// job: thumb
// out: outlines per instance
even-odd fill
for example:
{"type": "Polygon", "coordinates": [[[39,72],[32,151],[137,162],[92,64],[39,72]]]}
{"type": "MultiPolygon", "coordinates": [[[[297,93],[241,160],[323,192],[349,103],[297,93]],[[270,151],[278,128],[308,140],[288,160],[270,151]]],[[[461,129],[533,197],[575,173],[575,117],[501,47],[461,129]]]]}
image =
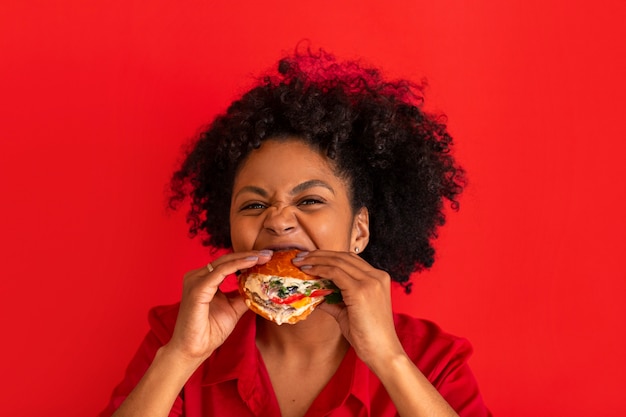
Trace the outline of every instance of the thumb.
{"type": "Polygon", "coordinates": [[[245,302],[242,296],[238,294],[235,296],[226,298],[231,306],[237,317],[237,319],[241,318],[242,315],[248,311],[248,307],[245,302]]]}
{"type": "Polygon", "coordinates": [[[325,303],[320,304],[317,308],[334,317],[336,319],[335,320],[339,321],[341,315],[344,311],[346,306],[342,304],[344,303],[336,304],[330,304],[323,302],[325,303]]]}

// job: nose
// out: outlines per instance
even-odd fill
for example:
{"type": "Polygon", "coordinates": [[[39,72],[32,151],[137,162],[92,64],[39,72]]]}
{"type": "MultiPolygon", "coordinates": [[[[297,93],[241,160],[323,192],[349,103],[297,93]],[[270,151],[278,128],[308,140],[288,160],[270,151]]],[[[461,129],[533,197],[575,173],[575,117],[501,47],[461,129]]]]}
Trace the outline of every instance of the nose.
{"type": "Polygon", "coordinates": [[[288,233],[296,228],[297,224],[297,219],[292,209],[288,206],[278,207],[274,206],[266,210],[266,217],[263,225],[265,229],[273,234],[278,235],[288,233]]]}

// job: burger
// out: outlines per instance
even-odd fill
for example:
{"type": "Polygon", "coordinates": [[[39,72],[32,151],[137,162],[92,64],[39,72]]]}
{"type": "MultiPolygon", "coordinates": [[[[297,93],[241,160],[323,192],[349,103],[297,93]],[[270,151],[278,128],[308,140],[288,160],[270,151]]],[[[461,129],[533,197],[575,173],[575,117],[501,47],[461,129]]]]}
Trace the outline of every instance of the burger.
{"type": "Polygon", "coordinates": [[[299,250],[276,251],[270,261],[262,265],[257,265],[241,272],[238,278],[239,290],[249,308],[259,315],[280,325],[284,323],[294,324],[308,317],[315,308],[322,302],[337,303],[341,301],[341,293],[332,281],[307,274],[295,266],[292,262],[299,250]]]}

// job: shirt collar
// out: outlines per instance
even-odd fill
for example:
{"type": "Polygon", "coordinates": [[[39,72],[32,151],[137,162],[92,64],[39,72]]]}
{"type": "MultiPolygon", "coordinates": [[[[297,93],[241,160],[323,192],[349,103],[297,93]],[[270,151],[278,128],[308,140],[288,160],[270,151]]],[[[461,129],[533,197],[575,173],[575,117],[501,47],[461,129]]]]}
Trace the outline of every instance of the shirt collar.
{"type": "Polygon", "coordinates": [[[328,383],[312,404],[306,415],[326,415],[331,411],[342,406],[348,399],[351,395],[357,399],[368,412],[365,414],[369,416],[369,384],[370,372],[366,365],[358,358],[354,349],[350,347],[336,372],[328,383]]]}
{"type": "MultiPolygon", "coordinates": [[[[206,386],[233,380],[240,380],[246,386],[259,382],[259,370],[265,366],[256,346],[256,319],[257,315],[250,311],[242,316],[232,333],[207,361],[205,365],[201,385],[206,386]]],[[[369,389],[371,372],[367,366],[358,358],[354,349],[350,347],[335,374],[311,406],[310,412],[316,409],[325,413],[343,404],[348,396],[352,395],[363,404],[365,408],[369,409],[370,396],[369,389]]]]}
{"type": "Polygon", "coordinates": [[[352,347],[351,346],[350,351],[353,355],[354,365],[353,379],[351,385],[351,394],[355,396],[369,411],[369,404],[371,400],[370,385],[371,385],[370,380],[373,376],[370,370],[365,363],[358,358],[352,347]]]}

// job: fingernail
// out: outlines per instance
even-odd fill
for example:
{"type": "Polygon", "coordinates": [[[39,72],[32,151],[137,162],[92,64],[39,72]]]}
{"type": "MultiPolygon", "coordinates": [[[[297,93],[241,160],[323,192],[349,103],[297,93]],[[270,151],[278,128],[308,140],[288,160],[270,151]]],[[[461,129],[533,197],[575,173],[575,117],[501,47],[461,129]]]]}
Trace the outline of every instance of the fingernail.
{"type": "Polygon", "coordinates": [[[257,256],[249,256],[244,259],[245,260],[250,261],[257,260],[260,258],[257,256]]]}
{"type": "Polygon", "coordinates": [[[273,251],[271,250],[263,250],[259,251],[259,253],[260,255],[265,257],[267,256],[271,256],[273,253],[273,251]]]}
{"type": "Polygon", "coordinates": [[[299,252],[293,259],[294,262],[298,262],[302,261],[309,252],[303,251],[304,252],[299,252]]]}
{"type": "Polygon", "coordinates": [[[304,265],[299,268],[302,270],[307,270],[312,268],[312,266],[310,265],[304,265]]]}

